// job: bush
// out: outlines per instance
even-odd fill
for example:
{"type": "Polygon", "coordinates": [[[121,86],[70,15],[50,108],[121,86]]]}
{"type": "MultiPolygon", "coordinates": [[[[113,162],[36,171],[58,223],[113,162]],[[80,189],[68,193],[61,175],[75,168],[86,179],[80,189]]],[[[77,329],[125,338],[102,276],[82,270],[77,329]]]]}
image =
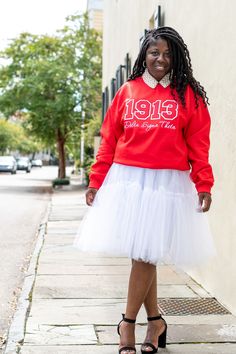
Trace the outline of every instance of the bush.
{"type": "Polygon", "coordinates": [[[57,186],[68,185],[70,184],[70,180],[67,176],[66,178],[57,178],[52,181],[53,188],[55,188],[57,186]]]}
{"type": "Polygon", "coordinates": [[[86,186],[88,186],[89,182],[89,175],[91,171],[91,166],[94,162],[94,157],[92,157],[87,154],[86,155],[85,161],[83,166],[85,174],[85,178],[86,186]]]}

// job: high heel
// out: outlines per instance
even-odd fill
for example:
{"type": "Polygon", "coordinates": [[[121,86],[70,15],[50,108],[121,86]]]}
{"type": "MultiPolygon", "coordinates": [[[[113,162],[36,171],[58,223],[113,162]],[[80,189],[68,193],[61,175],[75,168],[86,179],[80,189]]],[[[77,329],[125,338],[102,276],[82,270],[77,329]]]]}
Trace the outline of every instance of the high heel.
{"type": "MultiPolygon", "coordinates": [[[[123,315],[122,313],[122,318],[118,325],[117,326],[117,331],[119,335],[120,336],[121,336],[120,331],[120,325],[123,321],[126,322],[130,323],[134,323],[137,321],[135,320],[126,318],[124,313],[123,315]]],[[[122,354],[123,351],[132,351],[136,353],[136,348],[134,347],[128,346],[124,346],[119,349],[119,354],[122,354]]]]}
{"type": "Polygon", "coordinates": [[[166,346],[167,328],[167,324],[166,322],[161,315],[157,315],[159,316],[152,317],[148,317],[147,320],[150,321],[160,320],[160,319],[164,322],[165,326],[165,329],[163,333],[159,336],[158,335],[158,347],[153,346],[153,344],[149,342],[145,342],[141,345],[144,346],[151,347],[152,349],[152,351],[148,351],[141,348],[141,353],[144,354],[154,354],[158,352],[158,348],[159,347],[161,348],[165,348],[166,346]]]}

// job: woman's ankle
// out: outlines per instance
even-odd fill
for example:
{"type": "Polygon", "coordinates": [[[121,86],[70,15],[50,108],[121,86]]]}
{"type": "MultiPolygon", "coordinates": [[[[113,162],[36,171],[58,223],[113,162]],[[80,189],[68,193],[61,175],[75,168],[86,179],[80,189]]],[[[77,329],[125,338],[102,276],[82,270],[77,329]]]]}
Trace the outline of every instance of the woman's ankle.
{"type": "Polygon", "coordinates": [[[158,317],[162,315],[160,314],[159,310],[155,310],[153,311],[147,312],[147,319],[152,318],[158,317]]]}
{"type": "Polygon", "coordinates": [[[135,316],[131,314],[132,315],[128,314],[125,314],[123,320],[125,321],[123,322],[134,324],[136,321],[136,316],[135,316]]]}
{"type": "Polygon", "coordinates": [[[130,330],[132,329],[133,331],[135,328],[135,323],[131,323],[124,321],[122,321],[121,326],[122,328],[126,328],[130,330]]]}

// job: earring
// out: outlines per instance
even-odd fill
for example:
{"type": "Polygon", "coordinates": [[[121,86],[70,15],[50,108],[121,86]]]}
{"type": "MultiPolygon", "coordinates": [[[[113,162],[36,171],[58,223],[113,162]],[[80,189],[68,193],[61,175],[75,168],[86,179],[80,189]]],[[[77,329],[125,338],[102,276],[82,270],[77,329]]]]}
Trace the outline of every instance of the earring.
{"type": "Polygon", "coordinates": [[[146,68],[146,63],[144,59],[143,63],[143,67],[146,68]]]}

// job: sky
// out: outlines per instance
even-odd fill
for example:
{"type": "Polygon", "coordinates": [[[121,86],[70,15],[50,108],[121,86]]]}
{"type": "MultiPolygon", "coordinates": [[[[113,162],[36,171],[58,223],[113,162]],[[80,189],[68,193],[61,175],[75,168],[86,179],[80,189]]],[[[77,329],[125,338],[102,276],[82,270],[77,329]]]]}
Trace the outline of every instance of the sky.
{"type": "Polygon", "coordinates": [[[0,4],[0,49],[5,49],[9,39],[17,37],[22,32],[29,32],[33,34],[53,34],[58,29],[62,28],[65,23],[65,18],[69,15],[86,12],[87,0],[6,0],[2,0],[0,4]]]}

